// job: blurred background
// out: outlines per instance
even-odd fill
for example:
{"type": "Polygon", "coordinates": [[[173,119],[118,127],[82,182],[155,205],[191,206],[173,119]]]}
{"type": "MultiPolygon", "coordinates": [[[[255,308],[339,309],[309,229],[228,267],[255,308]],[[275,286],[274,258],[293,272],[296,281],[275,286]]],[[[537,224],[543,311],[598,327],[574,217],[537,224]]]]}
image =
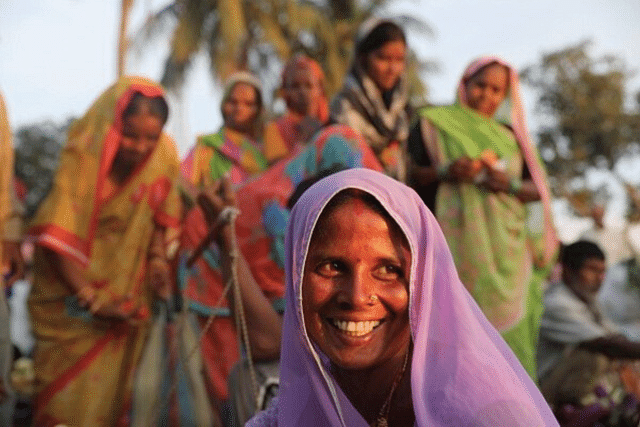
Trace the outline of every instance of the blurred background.
{"type": "Polygon", "coordinates": [[[407,30],[412,53],[409,61],[414,105],[452,103],[462,71],[471,60],[483,54],[498,54],[520,70],[531,133],[548,168],[555,201],[556,225],[562,240],[569,243],[593,224],[588,212],[594,203],[606,204],[605,223],[621,228],[640,220],[640,3],[636,0],[540,0],[536,2],[497,0],[404,0],[400,1],[314,0],[0,0],[0,86],[5,96],[17,151],[16,170],[30,211],[46,193],[69,122],[83,113],[91,103],[120,73],[145,75],[162,82],[170,91],[171,113],[169,127],[183,157],[198,135],[220,127],[220,86],[226,75],[237,68],[247,68],[260,75],[274,116],[284,109],[277,95],[282,64],[293,52],[304,51],[322,63],[328,76],[330,94],[338,88],[350,62],[350,56],[358,26],[372,16],[396,18],[407,30]]]}

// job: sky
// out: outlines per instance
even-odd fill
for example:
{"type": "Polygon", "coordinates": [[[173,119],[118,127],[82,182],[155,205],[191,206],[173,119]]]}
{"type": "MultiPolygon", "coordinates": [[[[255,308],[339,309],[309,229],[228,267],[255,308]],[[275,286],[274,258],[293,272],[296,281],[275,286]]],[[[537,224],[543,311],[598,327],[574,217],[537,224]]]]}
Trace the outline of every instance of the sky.
{"type": "MultiPolygon", "coordinates": [[[[536,0],[396,0],[384,13],[389,16],[406,14],[424,20],[434,32],[433,38],[418,32],[409,32],[409,44],[422,57],[439,62],[439,72],[422,76],[429,89],[429,102],[442,104],[452,102],[456,84],[465,67],[473,58],[485,54],[499,54],[519,69],[539,61],[542,55],[588,39],[593,40],[591,55],[614,54],[624,59],[630,69],[639,71],[628,83],[629,93],[640,91],[640,0],[536,0]]],[[[4,94],[13,128],[48,119],[59,123],[69,117],[82,115],[96,97],[116,78],[116,47],[120,0],[0,0],[0,88],[4,94]]],[[[169,131],[175,136],[181,155],[185,154],[198,134],[216,130],[221,122],[219,108],[219,88],[210,80],[206,60],[202,56],[195,61],[179,102],[172,98],[169,131]]],[[[129,55],[127,73],[146,75],[157,80],[160,76],[169,36],[153,42],[142,55],[129,55]]],[[[137,0],[129,28],[138,28],[148,12],[165,4],[169,0],[137,0]]],[[[526,88],[524,95],[532,128],[536,128],[535,93],[526,88]]]]}

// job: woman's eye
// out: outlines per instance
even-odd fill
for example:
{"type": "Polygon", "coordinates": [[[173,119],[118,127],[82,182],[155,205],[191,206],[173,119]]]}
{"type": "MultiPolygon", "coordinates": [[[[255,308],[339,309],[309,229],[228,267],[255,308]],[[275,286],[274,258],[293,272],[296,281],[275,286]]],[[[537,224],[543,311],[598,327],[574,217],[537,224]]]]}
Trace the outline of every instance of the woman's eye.
{"type": "Polygon", "coordinates": [[[332,277],[337,275],[341,273],[344,269],[342,265],[339,261],[327,261],[320,264],[316,269],[316,273],[326,277],[332,277]]]}
{"type": "Polygon", "coordinates": [[[391,265],[384,265],[375,270],[375,275],[378,279],[383,280],[395,280],[403,278],[404,274],[402,270],[399,266],[391,265]]]}

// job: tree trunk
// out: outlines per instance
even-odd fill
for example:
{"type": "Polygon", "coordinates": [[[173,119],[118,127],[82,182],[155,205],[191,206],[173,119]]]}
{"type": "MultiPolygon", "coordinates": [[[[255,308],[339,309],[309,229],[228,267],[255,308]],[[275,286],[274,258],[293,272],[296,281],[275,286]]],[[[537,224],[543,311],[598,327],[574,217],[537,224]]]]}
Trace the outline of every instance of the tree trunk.
{"type": "Polygon", "coordinates": [[[133,4],[133,0],[122,0],[121,5],[121,16],[118,40],[117,65],[117,77],[120,78],[125,74],[126,62],[126,56],[127,54],[129,41],[127,35],[129,13],[133,4]]]}

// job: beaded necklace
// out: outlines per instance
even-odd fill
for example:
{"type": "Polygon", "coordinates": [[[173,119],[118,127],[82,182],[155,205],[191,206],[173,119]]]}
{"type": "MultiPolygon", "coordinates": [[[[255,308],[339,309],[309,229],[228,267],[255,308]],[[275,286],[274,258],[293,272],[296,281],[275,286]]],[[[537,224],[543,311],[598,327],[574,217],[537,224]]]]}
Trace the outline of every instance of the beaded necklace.
{"type": "Polygon", "coordinates": [[[409,354],[412,348],[409,348],[406,353],[404,359],[403,363],[394,380],[391,386],[390,391],[378,414],[377,418],[372,427],[389,427],[388,418],[392,399],[397,388],[405,373],[409,358],[409,354]]]}

